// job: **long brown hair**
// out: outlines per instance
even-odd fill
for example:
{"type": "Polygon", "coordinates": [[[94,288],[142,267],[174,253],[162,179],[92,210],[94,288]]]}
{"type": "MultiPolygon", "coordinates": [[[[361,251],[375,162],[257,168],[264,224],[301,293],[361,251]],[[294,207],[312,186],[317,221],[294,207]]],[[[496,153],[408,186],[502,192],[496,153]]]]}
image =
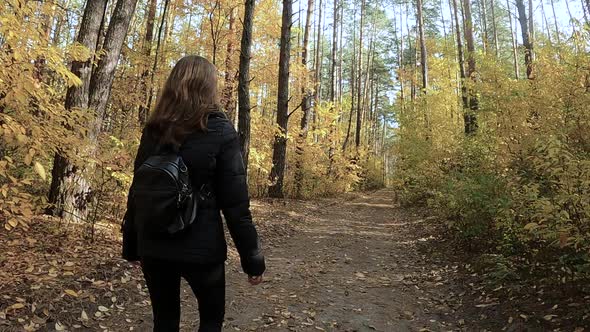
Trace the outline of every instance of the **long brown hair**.
{"type": "Polygon", "coordinates": [[[160,144],[169,144],[178,147],[187,135],[196,131],[206,131],[208,114],[220,110],[217,86],[217,68],[210,62],[201,56],[192,55],[181,58],[171,72],[164,86],[157,104],[147,123],[146,128],[159,139],[160,144]]]}

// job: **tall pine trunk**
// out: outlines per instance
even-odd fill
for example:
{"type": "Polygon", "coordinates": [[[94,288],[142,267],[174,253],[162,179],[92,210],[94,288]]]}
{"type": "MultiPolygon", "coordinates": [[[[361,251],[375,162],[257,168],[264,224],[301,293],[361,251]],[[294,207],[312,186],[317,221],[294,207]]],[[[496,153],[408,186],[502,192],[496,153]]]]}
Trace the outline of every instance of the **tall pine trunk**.
{"type": "MultiPolygon", "coordinates": [[[[336,105],[337,97],[337,76],[336,72],[337,66],[336,55],[338,48],[338,22],[339,16],[338,0],[334,0],[333,5],[333,32],[331,62],[330,96],[330,100],[332,109],[336,108],[339,113],[341,107],[336,105]]],[[[329,127],[329,135],[330,145],[328,153],[329,159],[329,165],[326,174],[331,175],[334,161],[334,157],[337,141],[335,135],[337,129],[336,125],[339,123],[338,119],[331,119],[329,127]]]]}
{"type": "Polygon", "coordinates": [[[495,56],[498,56],[499,52],[499,43],[497,30],[497,26],[495,10],[495,4],[494,0],[490,0],[491,2],[491,8],[492,22],[493,36],[494,44],[495,56]]]}
{"type": "Polygon", "coordinates": [[[525,59],[527,78],[532,80],[533,74],[533,45],[530,37],[529,28],[529,23],[527,19],[526,8],[525,10],[524,0],[516,0],[516,5],[518,12],[518,17],[521,28],[522,38],[525,49],[525,59]]]}
{"type": "Polygon", "coordinates": [[[142,126],[146,123],[148,116],[150,106],[148,103],[151,87],[148,88],[147,81],[150,76],[149,57],[150,59],[153,40],[154,23],[156,14],[157,0],[149,0],[148,12],[146,26],[143,48],[143,52],[145,57],[145,68],[140,79],[140,88],[144,96],[143,100],[144,104],[141,104],[139,108],[139,121],[142,126]]]}
{"type": "Polygon", "coordinates": [[[238,114],[238,131],[243,161],[246,172],[248,169],[249,152],[250,138],[250,113],[251,109],[250,104],[250,76],[249,71],[251,56],[252,33],[253,23],[253,17],[255,6],[255,0],[245,0],[245,6],[241,42],[241,46],[239,66],[238,87],[238,103],[239,107],[238,114]]]}
{"type": "Polygon", "coordinates": [[[515,77],[518,80],[520,76],[520,72],[519,67],[516,40],[513,23],[512,16],[510,8],[510,4],[509,0],[506,0],[507,10],[510,25],[511,42],[512,46],[512,50],[513,66],[515,77]]]}
{"type": "Polygon", "coordinates": [[[365,12],[366,0],[362,0],[361,7],[359,33],[358,61],[358,71],[357,78],[358,76],[357,93],[356,125],[355,144],[357,151],[360,146],[361,142],[362,120],[362,112],[363,108],[362,97],[363,86],[362,82],[363,50],[363,32],[364,20],[365,12]]]}
{"type": "Polygon", "coordinates": [[[550,2],[551,4],[553,16],[554,20],[556,37],[558,46],[561,44],[559,29],[558,23],[557,21],[557,17],[555,9],[554,0],[551,0],[550,2]]]}
{"type": "Polygon", "coordinates": [[[303,180],[304,176],[303,163],[304,149],[308,133],[312,94],[309,88],[308,62],[309,50],[308,51],[312,12],[314,4],[314,0],[308,0],[306,20],[304,31],[303,45],[302,49],[301,58],[302,65],[306,73],[304,79],[301,90],[302,96],[302,109],[303,113],[300,124],[300,131],[297,143],[296,151],[295,180],[295,196],[299,198],[302,197],[303,180]]]}
{"type": "MultiPolygon", "coordinates": [[[[464,53],[460,26],[458,9],[457,0],[452,0],[453,9],[455,24],[455,28],[457,47],[457,54],[459,67],[461,86],[461,94],[464,111],[465,110],[469,109],[469,103],[466,85],[465,81],[466,77],[464,59],[464,53]]],[[[465,125],[466,123],[465,131],[467,132],[468,119],[465,117],[465,125]]]]}
{"type": "MultiPolygon", "coordinates": [[[[475,48],[473,32],[471,5],[470,0],[463,0],[464,16],[464,31],[467,50],[467,70],[466,75],[473,83],[475,80],[476,65],[475,58],[475,48]]],[[[465,134],[470,135],[475,134],[478,127],[476,113],[479,107],[478,103],[478,99],[476,94],[472,87],[469,87],[467,93],[469,107],[466,111],[464,116],[465,124],[465,134]]]]}
{"type": "Polygon", "coordinates": [[[481,19],[483,26],[483,31],[482,42],[484,54],[486,54],[488,49],[488,43],[489,37],[487,19],[487,13],[486,0],[481,0],[480,4],[481,10],[481,19]]]}
{"type": "Polygon", "coordinates": [[[281,130],[275,137],[273,147],[273,164],[270,175],[270,179],[273,184],[269,188],[269,197],[281,198],[284,197],[283,186],[286,162],[288,123],[289,83],[289,69],[291,41],[292,9],[292,0],[283,0],[281,35],[279,62],[278,91],[277,102],[277,124],[281,130]]]}
{"type": "Polygon", "coordinates": [[[350,138],[355,107],[355,98],[356,76],[355,68],[356,66],[356,6],[353,13],[353,25],[352,32],[353,30],[352,39],[352,48],[351,70],[350,85],[351,101],[351,105],[348,124],[347,128],[347,132],[342,147],[342,151],[345,152],[350,138]]]}
{"type": "Polygon", "coordinates": [[[224,88],[222,93],[223,99],[223,105],[226,112],[227,112],[232,123],[234,123],[236,118],[236,114],[234,92],[234,83],[235,79],[234,64],[232,58],[234,51],[235,18],[235,7],[231,7],[229,15],[228,38],[226,52],[225,67],[224,88]]]}
{"type": "Polygon", "coordinates": [[[158,30],[157,40],[155,52],[150,72],[150,82],[147,91],[148,94],[146,104],[148,108],[151,107],[154,96],[156,90],[154,86],[155,84],[155,76],[160,60],[164,60],[161,54],[164,52],[161,52],[163,48],[165,43],[166,35],[164,28],[167,23],[168,15],[168,11],[170,0],[164,0],[160,24],[158,30]],[[163,41],[162,36],[165,36],[163,41]]]}
{"type": "Polygon", "coordinates": [[[427,54],[427,50],[425,40],[424,26],[423,11],[423,5],[422,0],[417,0],[417,20],[419,32],[420,44],[420,58],[422,77],[422,93],[425,95],[428,87],[428,73],[427,54]]]}

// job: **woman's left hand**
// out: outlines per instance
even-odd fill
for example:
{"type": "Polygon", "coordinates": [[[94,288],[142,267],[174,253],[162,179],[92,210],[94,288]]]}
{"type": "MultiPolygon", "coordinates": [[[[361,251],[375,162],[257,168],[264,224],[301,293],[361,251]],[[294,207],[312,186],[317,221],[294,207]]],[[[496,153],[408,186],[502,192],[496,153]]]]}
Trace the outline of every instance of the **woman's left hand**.
{"type": "Polygon", "coordinates": [[[261,282],[262,284],[263,279],[262,275],[260,276],[249,276],[248,279],[249,283],[254,286],[259,285],[261,282]]]}

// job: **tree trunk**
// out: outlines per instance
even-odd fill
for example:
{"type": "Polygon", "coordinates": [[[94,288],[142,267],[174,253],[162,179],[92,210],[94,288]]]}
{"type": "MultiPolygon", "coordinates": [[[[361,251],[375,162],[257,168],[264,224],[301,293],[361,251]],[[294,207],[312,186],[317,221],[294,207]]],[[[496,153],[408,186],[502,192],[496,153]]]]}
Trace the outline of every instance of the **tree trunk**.
{"type": "Polygon", "coordinates": [[[362,0],[361,5],[360,21],[359,32],[358,71],[357,102],[357,110],[356,127],[355,144],[357,151],[360,146],[361,141],[362,121],[362,107],[363,109],[362,100],[362,85],[363,46],[363,29],[365,12],[365,8],[366,0],[362,0]]]}
{"type": "Polygon", "coordinates": [[[496,20],[495,9],[495,4],[494,0],[490,0],[491,2],[491,6],[492,24],[493,34],[494,44],[495,56],[497,57],[499,53],[499,44],[498,37],[496,20]]]}
{"type": "Polygon", "coordinates": [[[303,166],[304,162],[303,159],[305,144],[307,137],[309,126],[309,121],[311,105],[312,93],[308,88],[309,81],[308,68],[308,57],[309,37],[310,33],[312,12],[314,4],[314,0],[308,0],[306,20],[304,31],[303,46],[301,56],[302,66],[306,72],[301,90],[302,96],[302,109],[303,113],[300,125],[300,130],[296,150],[295,181],[295,196],[301,199],[302,195],[303,181],[304,175],[303,166]]]}
{"type": "Polygon", "coordinates": [[[423,12],[422,14],[423,9],[423,5],[422,0],[417,0],[416,5],[417,9],[416,14],[417,12],[417,19],[419,32],[420,44],[420,58],[422,77],[422,93],[426,94],[428,86],[428,72],[427,55],[427,51],[425,41],[424,27],[423,12]]]}
{"type": "MultiPolygon", "coordinates": [[[[466,75],[470,80],[475,81],[475,73],[476,69],[475,56],[475,49],[473,33],[471,6],[470,0],[463,0],[464,15],[465,19],[464,24],[464,29],[467,52],[467,70],[466,75]]],[[[478,127],[476,115],[476,111],[478,110],[478,100],[476,94],[473,90],[473,88],[468,88],[468,99],[469,107],[466,111],[464,116],[465,122],[465,134],[470,135],[475,134],[478,127]]]]}
{"type": "MultiPolygon", "coordinates": [[[[338,112],[340,110],[340,106],[336,106],[337,99],[336,78],[337,80],[336,70],[337,66],[336,55],[338,48],[338,22],[339,16],[338,0],[334,0],[333,5],[333,33],[331,61],[330,99],[332,109],[336,108],[338,112]]],[[[330,175],[334,161],[334,156],[337,144],[335,134],[337,128],[336,126],[339,121],[334,118],[329,125],[329,135],[330,145],[328,153],[329,159],[329,165],[327,170],[328,176],[330,175]]]]}
{"type": "Polygon", "coordinates": [[[352,126],[353,115],[355,110],[355,100],[356,74],[355,70],[356,64],[356,5],[353,14],[353,24],[352,47],[353,47],[351,63],[350,91],[351,95],[351,105],[348,124],[347,131],[343,144],[342,151],[345,152],[349,141],[351,132],[352,126]]]}
{"type": "Polygon", "coordinates": [[[542,18],[546,29],[547,35],[548,40],[550,45],[553,45],[550,28],[549,24],[548,19],[545,12],[544,5],[543,1],[541,1],[541,8],[542,18]]]}
{"type": "MultiPolygon", "coordinates": [[[[77,39],[77,42],[86,47],[90,52],[90,58],[86,61],[73,61],[71,69],[72,73],[79,77],[82,82],[80,86],[72,86],[68,88],[65,101],[65,107],[67,110],[88,108],[89,89],[92,70],[92,61],[100,31],[101,23],[106,10],[107,0],[88,0],[83,15],[77,39]]],[[[52,180],[48,196],[48,200],[51,205],[46,212],[53,215],[71,220],[75,219],[72,213],[79,199],[84,199],[84,197],[79,197],[72,187],[77,183],[83,181],[77,167],[68,159],[64,153],[57,152],[54,157],[52,173],[52,180]]]]}
{"type": "Polygon", "coordinates": [[[551,0],[551,4],[553,16],[554,20],[556,37],[558,46],[561,44],[560,38],[559,27],[558,25],[556,13],[554,4],[554,0],[551,0]]]}
{"type": "MultiPolygon", "coordinates": [[[[535,36],[534,26],[533,11],[534,11],[533,0],[528,0],[528,11],[529,15],[528,18],[529,32],[530,44],[532,45],[534,44],[535,36]]],[[[535,56],[534,52],[531,51],[531,60],[534,61],[535,56]]],[[[565,2],[567,7],[567,0],[565,2]]]]}
{"type": "Polygon", "coordinates": [[[336,55],[338,48],[338,12],[339,14],[338,7],[338,0],[334,0],[333,5],[333,36],[332,43],[331,66],[331,70],[330,93],[330,101],[334,104],[337,98],[336,85],[336,78],[337,80],[336,70],[337,66],[336,55]]]}
{"type": "Polygon", "coordinates": [[[168,11],[170,0],[165,0],[162,12],[162,16],[158,32],[157,42],[155,54],[153,64],[151,71],[150,85],[147,103],[148,107],[150,107],[154,96],[155,74],[157,70],[159,61],[161,60],[164,61],[163,54],[161,57],[161,50],[165,48],[166,33],[164,30],[165,25],[167,24],[168,16],[168,11]],[[161,37],[164,36],[164,38],[161,37]]]}
{"type": "Polygon", "coordinates": [[[270,175],[270,179],[273,184],[269,188],[269,197],[281,198],[284,197],[283,188],[284,175],[286,166],[286,159],[288,124],[289,82],[289,73],[292,15],[292,0],[283,0],[280,50],[277,105],[277,124],[280,129],[280,133],[275,136],[273,147],[273,164],[270,175]]]}
{"type": "Polygon", "coordinates": [[[245,169],[248,170],[249,151],[250,139],[250,76],[249,71],[251,56],[253,17],[255,6],[255,0],[245,0],[245,5],[241,43],[240,59],[239,64],[238,87],[238,103],[239,107],[238,114],[238,131],[240,142],[241,151],[245,169]]]}
{"type": "Polygon", "coordinates": [[[513,65],[515,77],[518,80],[520,76],[519,70],[518,57],[516,41],[513,23],[512,16],[510,8],[510,4],[509,0],[506,0],[507,10],[510,25],[510,29],[512,48],[513,65]]]}
{"type": "MultiPolygon", "coordinates": [[[[108,103],[117,65],[123,44],[125,40],[131,19],[135,10],[137,0],[118,0],[111,19],[109,25],[102,50],[104,53],[100,59],[97,66],[93,72],[90,82],[88,108],[94,112],[88,129],[88,144],[82,152],[84,155],[93,160],[99,147],[99,138],[108,103]]],[[[86,180],[74,184],[74,191],[77,198],[77,203],[73,208],[73,214],[78,218],[82,220],[87,219],[89,208],[89,203],[93,200],[92,193],[89,182],[86,180]]],[[[87,178],[92,172],[94,168],[90,164],[81,176],[87,178]]]]}
{"type": "Polygon", "coordinates": [[[529,23],[527,19],[526,11],[524,3],[524,0],[516,0],[516,5],[518,12],[519,17],[518,18],[520,23],[521,29],[522,34],[523,44],[525,48],[525,59],[527,78],[529,79],[533,79],[533,61],[532,57],[533,51],[533,45],[530,38],[529,29],[529,23]]]}
{"type": "Polygon", "coordinates": [[[210,29],[212,45],[212,63],[216,66],[217,52],[220,34],[220,29],[221,17],[217,17],[216,23],[215,20],[215,11],[221,12],[221,5],[219,1],[215,1],[211,10],[208,16],[209,21],[210,25],[210,29]]]}
{"type": "MultiPolygon", "coordinates": [[[[400,95],[401,107],[402,113],[405,109],[405,95],[404,78],[403,76],[404,72],[403,65],[404,67],[403,48],[404,43],[403,28],[403,21],[402,16],[403,8],[400,3],[399,23],[400,27],[400,37],[399,42],[397,46],[398,58],[398,67],[399,73],[398,77],[400,84],[400,95]]],[[[396,41],[397,39],[397,25],[395,30],[396,34],[396,41]]]]}
{"type": "Polygon", "coordinates": [[[148,63],[151,53],[153,38],[154,23],[156,14],[157,0],[149,0],[148,14],[147,19],[145,35],[143,47],[143,52],[146,59],[145,64],[145,69],[142,74],[140,80],[141,88],[144,95],[144,99],[143,97],[144,104],[140,105],[139,110],[139,122],[143,127],[147,121],[150,106],[148,103],[151,87],[147,87],[147,81],[150,76],[149,64],[148,63]]]}
{"type": "MultiPolygon", "coordinates": [[[[469,109],[469,103],[465,81],[466,77],[464,59],[464,54],[459,20],[459,16],[457,7],[457,0],[452,0],[455,24],[455,28],[457,47],[457,53],[461,83],[461,95],[464,109],[469,109]]],[[[465,119],[467,125],[467,119],[465,119]]],[[[467,129],[467,126],[464,128],[467,129]]]]}
{"type": "Polygon", "coordinates": [[[226,112],[227,112],[232,123],[234,123],[236,116],[234,92],[234,82],[235,76],[234,61],[233,63],[232,58],[234,51],[235,18],[235,7],[230,9],[229,17],[228,38],[226,51],[225,68],[224,87],[222,95],[223,97],[223,105],[226,112]]]}
{"type": "Polygon", "coordinates": [[[321,72],[322,68],[321,53],[322,26],[322,14],[323,16],[322,5],[323,5],[322,0],[319,0],[318,7],[318,15],[317,32],[316,30],[317,35],[315,49],[315,62],[314,60],[315,68],[314,85],[315,93],[314,95],[316,112],[314,110],[314,117],[317,112],[317,108],[319,105],[321,89],[321,72]]]}
{"type": "Polygon", "coordinates": [[[344,32],[343,28],[344,14],[344,5],[341,1],[340,8],[340,20],[339,24],[340,28],[340,36],[338,56],[338,88],[339,104],[342,105],[343,99],[343,83],[342,85],[343,77],[343,38],[344,32]]]}
{"type": "Polygon", "coordinates": [[[488,35],[489,37],[487,22],[487,11],[486,4],[485,0],[481,0],[480,4],[481,10],[481,18],[483,25],[483,31],[482,42],[484,54],[488,53],[487,52],[488,46],[488,35]]]}

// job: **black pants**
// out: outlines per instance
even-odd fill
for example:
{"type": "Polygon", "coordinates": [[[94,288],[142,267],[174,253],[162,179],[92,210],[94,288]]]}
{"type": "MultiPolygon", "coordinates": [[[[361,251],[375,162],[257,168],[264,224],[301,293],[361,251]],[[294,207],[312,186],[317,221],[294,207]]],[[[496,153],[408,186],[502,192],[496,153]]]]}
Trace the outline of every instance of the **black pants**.
{"type": "Polygon", "coordinates": [[[142,263],[142,268],[149,292],[152,304],[154,320],[154,332],[170,332],[179,331],[180,317],[180,284],[182,276],[189,284],[198,300],[200,319],[199,332],[221,331],[225,312],[225,277],[224,264],[205,265],[175,262],[148,258],[143,258],[142,263]]]}

